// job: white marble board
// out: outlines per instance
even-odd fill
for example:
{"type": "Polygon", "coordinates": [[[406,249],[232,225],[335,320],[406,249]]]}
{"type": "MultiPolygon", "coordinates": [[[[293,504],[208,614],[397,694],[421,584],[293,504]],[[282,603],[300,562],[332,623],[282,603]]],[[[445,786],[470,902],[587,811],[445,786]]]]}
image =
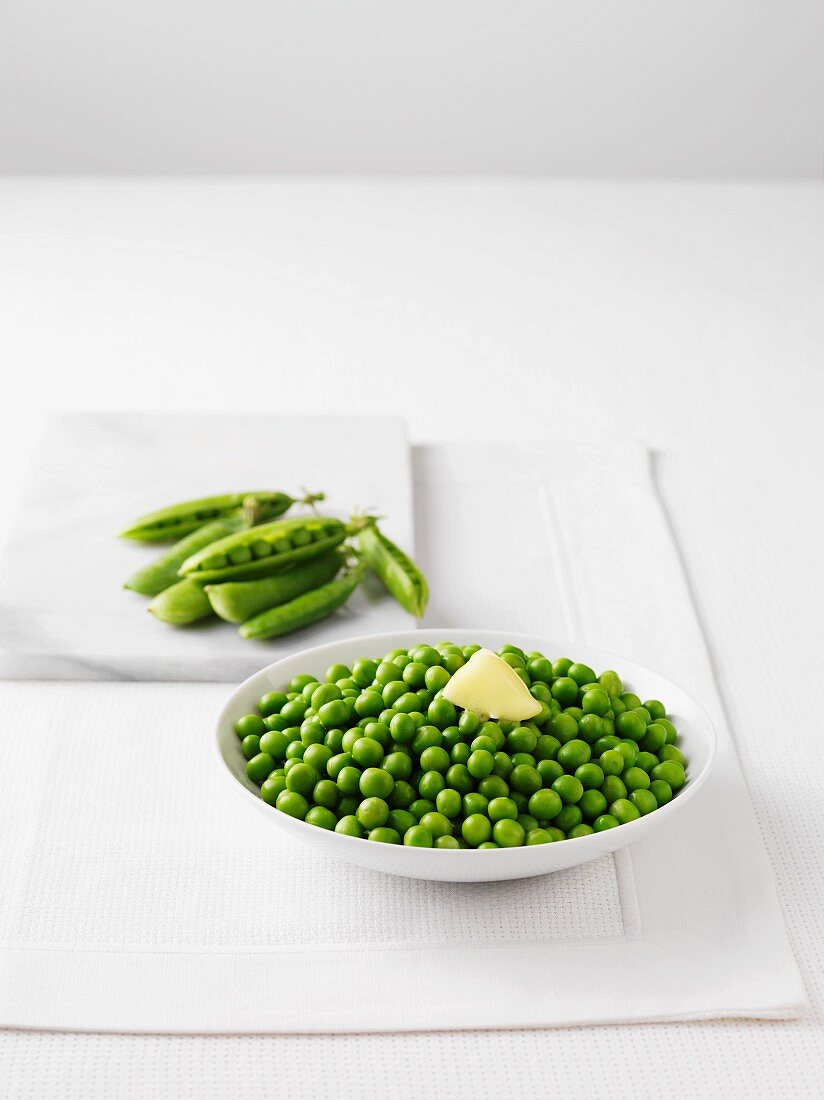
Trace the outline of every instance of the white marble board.
{"type": "Polygon", "coordinates": [[[383,528],[408,551],[414,552],[410,462],[404,421],[390,417],[320,417],[73,414],[51,420],[31,468],[25,493],[0,562],[0,676],[9,679],[159,680],[237,681],[288,651],[357,633],[388,630],[411,624],[407,615],[373,582],[360,591],[334,617],[284,639],[253,643],[240,639],[233,626],[215,621],[184,629],[167,626],[145,611],[148,600],[122,588],[123,580],[163,549],[117,538],[117,533],[134,517],[165,504],[222,491],[271,488],[299,495],[301,487],[327,492],[326,510],[342,516],[354,509],[374,509],[387,517],[383,528]]]}

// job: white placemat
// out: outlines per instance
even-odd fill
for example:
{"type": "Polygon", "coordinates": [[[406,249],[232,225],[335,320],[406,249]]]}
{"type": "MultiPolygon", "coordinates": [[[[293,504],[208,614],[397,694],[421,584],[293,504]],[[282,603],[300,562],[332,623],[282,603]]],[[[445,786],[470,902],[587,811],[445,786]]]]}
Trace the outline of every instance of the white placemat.
{"type": "MultiPolygon", "coordinates": [[[[343,517],[358,507],[385,515],[384,530],[410,551],[414,551],[409,450],[403,421],[397,418],[78,414],[51,419],[36,455],[8,545],[0,558],[0,677],[11,679],[156,680],[239,681],[291,648],[294,640],[243,641],[233,626],[212,619],[185,629],[169,627],[146,612],[147,599],[121,587],[126,578],[163,552],[166,546],[135,543],[115,537],[133,518],[168,503],[226,491],[269,488],[299,496],[303,487],[328,493],[323,508],[343,517]]],[[[336,615],[301,632],[301,642],[309,645],[363,631],[375,632],[407,625],[411,620],[376,584],[364,585],[336,615]]]]}
{"type": "Polygon", "coordinates": [[[745,1016],[771,1019],[799,1015],[804,991],[785,935],[774,888],[674,547],[653,493],[643,452],[551,447],[539,451],[469,448],[427,450],[418,457],[420,546],[433,587],[433,621],[581,637],[660,668],[704,699],[719,726],[720,750],[716,771],[699,798],[651,837],[616,855],[545,878],[489,886],[432,884],[381,876],[331,863],[286,840],[234,799],[213,761],[211,724],[226,688],[191,685],[5,685],[1,690],[7,768],[0,782],[0,829],[8,848],[0,910],[0,1023],[12,1026],[167,1032],[304,1032],[496,1027],[745,1016]]]}

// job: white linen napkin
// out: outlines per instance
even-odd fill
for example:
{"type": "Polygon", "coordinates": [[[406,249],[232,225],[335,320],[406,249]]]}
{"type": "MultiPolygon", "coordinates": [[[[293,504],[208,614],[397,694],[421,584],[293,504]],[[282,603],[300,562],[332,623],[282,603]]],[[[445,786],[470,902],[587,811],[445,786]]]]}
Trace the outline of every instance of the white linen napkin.
{"type": "MultiPolygon", "coordinates": [[[[89,414],[51,417],[35,456],[9,540],[0,559],[0,677],[10,679],[149,680],[239,681],[292,649],[290,640],[243,641],[234,626],[211,619],[187,628],[174,628],[147,614],[147,598],[122,588],[125,579],[166,551],[165,544],[143,544],[117,538],[117,533],[139,515],[176,501],[244,489],[272,489],[300,496],[303,488],[328,494],[318,509],[343,518],[358,508],[385,515],[384,529],[406,549],[413,552],[411,469],[404,421],[394,417],[300,417],[182,414],[89,414]]],[[[356,592],[343,610],[304,632],[307,645],[367,632],[405,628],[411,620],[378,585],[367,585],[356,592]]]]}
{"type": "Polygon", "coordinates": [[[7,851],[0,905],[0,1024],[10,1026],[163,1032],[304,1032],[508,1027],[741,1016],[787,1018],[803,1011],[804,992],[785,934],[775,891],[682,572],[641,451],[548,445],[543,448],[426,448],[416,454],[418,548],[432,584],[432,623],[519,630],[569,637],[622,652],[675,678],[705,702],[717,724],[720,744],[716,770],[698,797],[649,837],[613,856],[542,878],[495,884],[446,885],[382,876],[328,860],[282,835],[233,795],[215,760],[212,725],[227,688],[192,684],[9,684],[1,688],[5,767],[0,780],[0,829],[7,851]]]}

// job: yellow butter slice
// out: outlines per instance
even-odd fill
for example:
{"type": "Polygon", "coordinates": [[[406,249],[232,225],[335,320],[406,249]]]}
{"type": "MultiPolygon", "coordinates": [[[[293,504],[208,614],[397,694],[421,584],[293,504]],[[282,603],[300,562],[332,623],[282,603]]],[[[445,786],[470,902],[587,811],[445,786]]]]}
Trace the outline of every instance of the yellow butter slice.
{"type": "Polygon", "coordinates": [[[455,705],[478,714],[510,721],[525,721],[541,713],[542,706],[529,692],[528,688],[511,666],[490,650],[482,648],[474,653],[468,662],[453,675],[443,691],[443,696],[455,705]]]}

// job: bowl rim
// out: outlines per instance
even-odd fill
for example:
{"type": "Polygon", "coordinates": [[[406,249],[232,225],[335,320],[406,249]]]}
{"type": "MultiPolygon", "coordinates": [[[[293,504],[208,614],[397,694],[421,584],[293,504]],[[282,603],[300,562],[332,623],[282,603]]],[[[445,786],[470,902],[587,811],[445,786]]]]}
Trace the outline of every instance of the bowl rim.
{"type": "MultiPolygon", "coordinates": [[[[666,675],[631,658],[586,642],[572,642],[569,648],[579,645],[618,662],[627,661],[642,673],[648,673],[665,681],[690,700],[705,720],[705,732],[708,744],[707,758],[702,768],[670,802],[649,814],[619,826],[622,842],[616,848],[629,845],[638,834],[645,835],[651,827],[649,819],[654,816],[657,826],[668,820],[671,813],[682,808],[703,786],[715,762],[717,754],[717,735],[714,722],[706,708],[696,696],[666,675]]],[[[254,680],[287,661],[314,655],[322,650],[360,643],[380,645],[382,640],[395,639],[406,631],[396,630],[348,637],[302,649],[262,667],[235,686],[220,711],[216,721],[214,747],[223,771],[235,790],[239,790],[259,812],[263,807],[274,810],[255,793],[247,788],[233,772],[221,749],[221,729],[230,718],[234,699],[254,680]]],[[[421,852],[456,859],[484,859],[484,866],[491,867],[496,860],[526,858],[522,853],[541,847],[523,845],[512,848],[486,849],[442,849],[401,845],[387,845],[399,859],[416,859],[421,852]],[[401,851],[409,854],[399,857],[401,851]]],[[[483,635],[527,639],[539,645],[546,645],[539,636],[521,631],[491,630],[480,628],[426,626],[408,630],[409,635],[436,633],[444,635],[476,632],[483,635]]],[[[274,813],[271,819],[275,825],[291,832],[293,825],[300,836],[300,826],[307,830],[306,840],[311,843],[318,827],[287,815],[274,813]]],[[[360,851],[365,839],[322,829],[326,836],[353,853],[360,851]]],[[[593,833],[581,837],[567,838],[563,843],[578,847],[564,849],[568,852],[584,850],[584,845],[605,834],[593,833]]]]}

